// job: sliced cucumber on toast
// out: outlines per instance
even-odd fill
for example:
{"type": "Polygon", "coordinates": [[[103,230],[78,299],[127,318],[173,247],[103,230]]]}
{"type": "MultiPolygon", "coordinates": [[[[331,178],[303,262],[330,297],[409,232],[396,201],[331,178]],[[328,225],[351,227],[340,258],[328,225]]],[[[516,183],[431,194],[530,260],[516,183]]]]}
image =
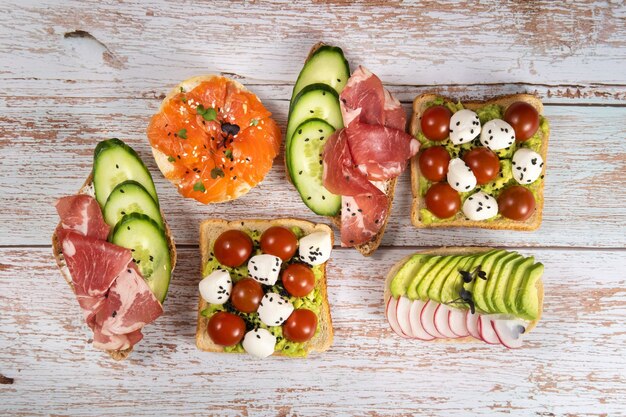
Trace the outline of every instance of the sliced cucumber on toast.
{"type": "Polygon", "coordinates": [[[143,186],[137,182],[132,180],[128,180],[117,185],[111,192],[107,200],[103,209],[104,220],[113,228],[126,214],[137,213],[144,214],[148,216],[152,219],[162,228],[164,227],[162,218],[158,204],[155,201],[143,186]]]}

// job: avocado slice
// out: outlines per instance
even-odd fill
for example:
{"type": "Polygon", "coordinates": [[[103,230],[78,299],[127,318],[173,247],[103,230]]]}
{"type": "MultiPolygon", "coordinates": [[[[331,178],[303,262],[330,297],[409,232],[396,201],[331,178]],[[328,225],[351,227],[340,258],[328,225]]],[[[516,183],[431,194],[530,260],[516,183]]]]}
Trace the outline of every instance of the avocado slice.
{"type": "Polygon", "coordinates": [[[441,256],[435,264],[433,264],[426,274],[424,274],[422,279],[417,287],[417,293],[420,299],[424,300],[428,300],[428,290],[430,286],[444,266],[450,262],[452,258],[451,256],[441,256]]]}
{"type": "Polygon", "coordinates": [[[488,279],[485,285],[485,302],[491,313],[502,313],[502,311],[498,311],[494,302],[493,293],[498,280],[499,281],[503,271],[509,264],[522,257],[519,253],[513,252],[509,252],[507,255],[501,258],[496,262],[494,264],[490,279],[488,279]]]}
{"type": "Polygon", "coordinates": [[[406,292],[406,296],[415,301],[418,297],[418,292],[417,288],[426,275],[434,265],[436,265],[442,258],[442,256],[430,256],[426,261],[421,267],[418,274],[414,275],[412,279],[407,287],[406,292]]]}
{"type": "Polygon", "coordinates": [[[502,269],[494,285],[494,289],[490,297],[494,305],[497,312],[502,313],[513,314],[514,310],[507,305],[506,298],[508,283],[515,278],[517,271],[521,269],[524,270],[533,264],[534,260],[530,258],[521,257],[508,263],[502,269]]]}
{"type": "MultiPolygon", "coordinates": [[[[439,290],[438,298],[442,304],[458,299],[461,286],[463,282],[460,271],[469,271],[472,264],[479,257],[483,254],[475,255],[463,256],[458,263],[452,268],[446,276],[439,290]]],[[[460,307],[461,303],[455,303],[454,307],[460,307]]]]}
{"type": "Polygon", "coordinates": [[[432,282],[430,286],[427,291],[428,298],[435,301],[440,302],[446,302],[452,300],[443,300],[440,298],[443,285],[447,279],[450,274],[455,272],[456,266],[461,262],[465,261],[466,257],[462,256],[450,256],[450,261],[444,265],[437,275],[437,276],[432,282]]]}
{"type": "Polygon", "coordinates": [[[542,275],[544,270],[543,264],[538,263],[530,267],[521,285],[521,289],[517,295],[516,304],[518,315],[523,318],[529,320],[534,320],[538,318],[539,314],[539,305],[538,294],[536,284],[542,275]]]}
{"type": "Polygon", "coordinates": [[[524,278],[534,263],[534,257],[529,257],[524,264],[517,268],[506,284],[505,297],[505,304],[509,313],[517,315],[518,310],[516,305],[517,295],[519,294],[524,278]]]}
{"type": "Polygon", "coordinates": [[[481,264],[481,270],[485,272],[487,279],[483,279],[477,278],[474,282],[472,289],[473,300],[476,308],[482,312],[489,313],[489,308],[485,301],[486,297],[485,290],[487,282],[494,277],[493,275],[494,265],[496,261],[504,257],[509,253],[504,250],[499,250],[488,256],[487,256],[481,264]]]}
{"type": "Polygon", "coordinates": [[[402,296],[406,294],[408,285],[414,277],[418,275],[418,272],[423,265],[430,256],[423,254],[416,254],[411,257],[398,271],[390,283],[390,290],[394,298],[402,296]]]}

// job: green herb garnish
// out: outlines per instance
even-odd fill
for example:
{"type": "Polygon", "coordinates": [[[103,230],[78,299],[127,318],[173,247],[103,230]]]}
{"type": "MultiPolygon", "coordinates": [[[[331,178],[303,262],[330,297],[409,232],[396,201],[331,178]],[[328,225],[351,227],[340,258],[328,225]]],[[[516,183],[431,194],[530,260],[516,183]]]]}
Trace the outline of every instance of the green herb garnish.
{"type": "Polygon", "coordinates": [[[187,98],[183,96],[181,99],[181,100],[183,103],[187,103],[187,98]]]}
{"type": "Polygon", "coordinates": [[[232,150],[228,149],[225,152],[225,156],[228,158],[232,160],[233,159],[232,150]]]}
{"type": "Polygon", "coordinates": [[[175,158],[171,156],[168,156],[168,161],[171,162],[175,162],[175,158]]]}
{"type": "Polygon", "coordinates": [[[184,129],[180,129],[177,133],[177,136],[183,139],[187,139],[187,129],[183,128],[184,129]]]}
{"type": "Polygon", "coordinates": [[[257,126],[259,122],[258,119],[251,119],[250,124],[252,126],[257,126]]]}
{"type": "Polygon", "coordinates": [[[206,121],[212,121],[216,120],[217,116],[217,113],[215,109],[211,108],[206,108],[205,109],[203,105],[198,105],[196,109],[197,110],[197,114],[201,115],[206,121]]]}
{"type": "Polygon", "coordinates": [[[203,181],[199,181],[194,184],[193,189],[195,191],[205,192],[206,190],[204,184],[201,182],[203,181]]]}
{"type": "Polygon", "coordinates": [[[219,168],[216,167],[211,170],[211,176],[214,180],[215,179],[218,177],[224,177],[225,175],[223,170],[219,168]]]}

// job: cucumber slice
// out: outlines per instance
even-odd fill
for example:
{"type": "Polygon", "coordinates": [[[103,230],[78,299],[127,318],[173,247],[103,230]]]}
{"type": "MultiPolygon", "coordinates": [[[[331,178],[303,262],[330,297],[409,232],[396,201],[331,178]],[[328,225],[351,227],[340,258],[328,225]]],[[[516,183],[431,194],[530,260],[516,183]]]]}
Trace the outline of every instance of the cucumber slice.
{"type": "Polygon", "coordinates": [[[322,153],[327,139],[335,130],[333,126],[320,119],[311,119],[304,122],[297,127],[293,135],[288,156],[290,171],[290,176],[304,203],[316,214],[327,216],[335,216],[341,208],[341,196],[330,193],[323,185],[322,180],[323,167],[321,163],[322,153]]]}
{"type": "Polygon", "coordinates": [[[120,220],[123,216],[133,213],[138,213],[147,215],[163,228],[163,221],[158,204],[154,200],[142,185],[137,182],[132,180],[128,180],[117,185],[112,191],[107,200],[103,209],[104,220],[113,228],[120,220]]]}
{"type": "Polygon", "coordinates": [[[335,129],[339,129],[343,127],[343,120],[339,103],[338,95],[334,89],[324,84],[313,84],[304,88],[295,98],[293,107],[288,122],[286,136],[286,151],[288,155],[292,136],[298,126],[308,119],[316,118],[321,119],[329,124],[335,129]]]}
{"type": "Polygon", "coordinates": [[[308,85],[320,83],[325,84],[331,87],[339,94],[343,89],[350,75],[349,64],[345,58],[341,48],[325,45],[318,49],[307,61],[301,71],[295,84],[290,105],[290,110],[295,100],[296,96],[308,85]]]}
{"type": "Polygon", "coordinates": [[[168,243],[164,232],[154,220],[144,214],[132,213],[124,216],[116,225],[112,235],[111,242],[115,244],[132,250],[133,257],[141,273],[158,300],[163,303],[168,290],[171,274],[171,263],[168,243]]]}
{"type": "Polygon", "coordinates": [[[151,175],[142,161],[134,150],[119,139],[115,138],[99,142],[94,151],[93,181],[96,199],[103,208],[112,190],[119,184],[128,180],[133,180],[141,184],[158,204],[158,199],[156,191],[151,175]]]}

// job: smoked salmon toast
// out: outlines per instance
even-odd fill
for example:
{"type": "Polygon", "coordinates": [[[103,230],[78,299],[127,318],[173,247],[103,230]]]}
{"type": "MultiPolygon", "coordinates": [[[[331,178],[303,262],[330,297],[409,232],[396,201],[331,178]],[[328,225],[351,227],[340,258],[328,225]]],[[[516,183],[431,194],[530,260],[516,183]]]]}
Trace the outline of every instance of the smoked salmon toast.
{"type": "Polygon", "coordinates": [[[222,202],[235,199],[243,195],[260,182],[270,170],[279,150],[281,139],[280,129],[260,100],[240,83],[222,76],[211,75],[195,77],[182,82],[165,97],[157,114],[152,117],[147,132],[156,162],[165,177],[177,186],[179,193],[185,197],[193,198],[204,204],[222,202]]]}

